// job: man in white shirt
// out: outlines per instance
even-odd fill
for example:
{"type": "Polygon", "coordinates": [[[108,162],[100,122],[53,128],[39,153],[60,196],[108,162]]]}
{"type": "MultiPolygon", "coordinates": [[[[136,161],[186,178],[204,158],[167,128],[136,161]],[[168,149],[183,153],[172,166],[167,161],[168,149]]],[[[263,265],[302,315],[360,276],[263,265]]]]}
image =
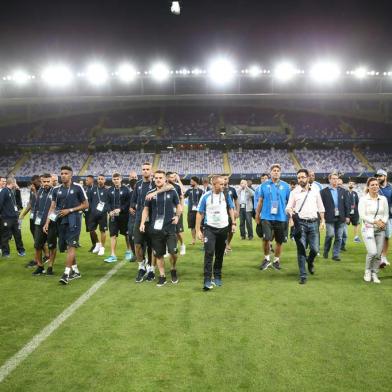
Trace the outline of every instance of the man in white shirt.
{"type": "Polygon", "coordinates": [[[309,172],[305,169],[300,169],[297,173],[298,185],[290,194],[288,203],[285,211],[290,215],[290,224],[294,224],[294,236],[297,247],[298,262],[300,274],[299,284],[305,284],[307,280],[307,274],[305,266],[307,260],[309,273],[314,275],[314,260],[319,251],[318,213],[321,219],[320,224],[322,230],[325,226],[324,213],[325,211],[319,190],[312,187],[309,183],[309,172]],[[306,253],[307,244],[309,244],[310,249],[308,257],[306,253]]]}

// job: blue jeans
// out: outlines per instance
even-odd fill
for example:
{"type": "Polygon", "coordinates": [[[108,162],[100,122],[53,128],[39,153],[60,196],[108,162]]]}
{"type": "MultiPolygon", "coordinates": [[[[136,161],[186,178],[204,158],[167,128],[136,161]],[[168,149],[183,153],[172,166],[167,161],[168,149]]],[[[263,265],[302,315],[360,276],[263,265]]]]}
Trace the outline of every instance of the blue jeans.
{"type": "Polygon", "coordinates": [[[319,251],[319,226],[318,221],[312,222],[306,222],[300,221],[301,237],[296,239],[297,250],[298,266],[299,266],[300,278],[307,278],[306,265],[306,260],[310,266],[312,264],[319,251]],[[307,257],[306,251],[308,245],[310,250],[307,257]]]}
{"type": "Polygon", "coordinates": [[[346,223],[341,221],[337,219],[332,223],[326,223],[326,235],[324,247],[324,255],[328,255],[332,245],[333,238],[335,238],[333,246],[333,257],[339,257],[340,252],[341,248],[343,234],[346,223]]]}

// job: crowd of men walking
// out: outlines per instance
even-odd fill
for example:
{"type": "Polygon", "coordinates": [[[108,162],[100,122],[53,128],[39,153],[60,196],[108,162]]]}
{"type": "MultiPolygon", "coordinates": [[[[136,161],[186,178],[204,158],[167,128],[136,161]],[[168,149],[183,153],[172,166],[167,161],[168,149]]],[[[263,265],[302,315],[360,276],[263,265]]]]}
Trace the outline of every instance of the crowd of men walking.
{"type": "Polygon", "coordinates": [[[110,187],[106,185],[106,175],[88,176],[84,185],[73,182],[73,169],[65,164],[61,169],[59,185],[57,173],[32,176],[29,201],[23,210],[20,190],[14,178],[0,177],[0,220],[1,251],[3,259],[10,256],[9,241],[14,238],[18,256],[26,256],[21,233],[21,221],[30,213],[30,231],[34,241],[34,259],[26,265],[35,268],[33,275],[52,275],[57,252],[66,253],[65,269],[59,281],[65,285],[74,279],[82,278],[76,257],[84,214],[86,228],[91,240],[90,252],[102,256],[107,263],[118,262],[117,248],[119,236],[123,236],[126,245],[125,260],[137,262],[136,282],[153,281],[157,278],[157,286],[166,285],[165,257],[169,258],[171,283],[176,284],[180,281],[177,270],[178,253],[185,256],[183,213],[186,199],[188,200],[187,223],[192,235],[192,246],[200,239],[204,244],[204,274],[203,289],[207,291],[222,284],[222,271],[224,255],[231,251],[231,242],[239,219],[241,240],[254,240],[253,218],[256,222],[256,233],[263,243],[263,256],[260,268],[263,272],[270,267],[278,271],[282,269],[281,259],[284,243],[290,238],[296,242],[300,284],[306,284],[309,274],[315,274],[314,260],[319,254],[336,262],[341,262],[341,252],[346,250],[348,224],[354,227],[354,243],[360,243],[359,230],[367,250],[364,278],[366,282],[381,283],[377,272],[389,264],[387,257],[389,242],[392,232],[392,187],[388,184],[386,171],[379,169],[374,177],[368,178],[364,194],[359,198],[354,181],[350,181],[346,189],[338,173],[330,173],[326,188],[317,182],[313,171],[301,168],[297,173],[297,182],[289,184],[281,179],[281,166],[273,163],[269,173],[262,174],[259,187],[253,188],[251,181],[241,180],[238,190],[229,185],[229,176],[216,175],[202,181],[196,177],[191,177],[189,189],[185,189],[177,173],[156,170],[153,174],[151,163],[142,164],[140,180],[136,172],[130,172],[128,185],[124,183],[120,173],[112,173],[110,187]],[[324,248],[320,251],[320,233],[325,230],[324,248]],[[109,233],[110,250],[107,254],[107,233],[109,233]]]}

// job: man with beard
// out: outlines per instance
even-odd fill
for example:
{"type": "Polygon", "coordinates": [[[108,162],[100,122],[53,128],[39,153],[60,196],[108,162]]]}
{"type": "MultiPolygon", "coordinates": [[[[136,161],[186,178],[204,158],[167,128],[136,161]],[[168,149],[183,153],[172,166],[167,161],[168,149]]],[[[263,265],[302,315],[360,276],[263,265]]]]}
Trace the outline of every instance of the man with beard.
{"type": "Polygon", "coordinates": [[[293,235],[297,246],[297,254],[300,277],[299,284],[305,284],[307,280],[307,274],[305,264],[308,263],[308,270],[310,274],[314,275],[314,260],[319,251],[319,236],[318,215],[321,218],[320,229],[325,227],[324,215],[325,209],[318,189],[314,189],[309,183],[309,172],[305,169],[300,169],[297,173],[298,186],[290,193],[289,200],[287,204],[286,211],[290,216],[293,225],[294,231],[293,235]],[[310,249],[308,256],[306,251],[308,244],[310,249]]]}

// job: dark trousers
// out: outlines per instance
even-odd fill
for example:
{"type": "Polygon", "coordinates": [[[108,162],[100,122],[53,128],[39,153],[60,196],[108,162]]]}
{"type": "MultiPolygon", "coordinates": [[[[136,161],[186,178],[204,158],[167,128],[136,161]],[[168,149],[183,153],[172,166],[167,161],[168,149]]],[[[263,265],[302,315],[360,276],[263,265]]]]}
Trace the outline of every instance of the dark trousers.
{"type": "Polygon", "coordinates": [[[315,257],[316,257],[319,251],[319,230],[318,221],[312,222],[306,222],[300,221],[299,225],[301,232],[301,236],[295,237],[297,248],[297,254],[299,270],[301,278],[307,278],[306,265],[307,261],[309,265],[313,265],[315,257]],[[308,245],[310,249],[308,257],[306,250],[308,245]]]}
{"type": "Polygon", "coordinates": [[[2,229],[1,246],[3,255],[9,255],[10,253],[9,241],[10,241],[13,235],[18,252],[23,252],[25,251],[21,235],[21,231],[19,228],[18,218],[7,219],[9,218],[2,218],[2,229]]]}
{"type": "Polygon", "coordinates": [[[221,274],[223,262],[224,253],[226,245],[228,234],[228,227],[220,229],[214,228],[209,226],[205,226],[203,231],[204,237],[204,249],[205,253],[204,260],[204,280],[211,280],[212,276],[212,270],[213,270],[215,278],[221,278],[221,274]],[[214,255],[215,257],[215,262],[213,263],[214,255]]]}
{"type": "Polygon", "coordinates": [[[246,238],[246,232],[247,230],[248,236],[249,238],[253,238],[252,214],[251,210],[247,213],[246,208],[241,208],[239,217],[240,219],[240,234],[242,238],[246,238]],[[245,230],[245,223],[246,225],[246,231],[245,230]]]}

